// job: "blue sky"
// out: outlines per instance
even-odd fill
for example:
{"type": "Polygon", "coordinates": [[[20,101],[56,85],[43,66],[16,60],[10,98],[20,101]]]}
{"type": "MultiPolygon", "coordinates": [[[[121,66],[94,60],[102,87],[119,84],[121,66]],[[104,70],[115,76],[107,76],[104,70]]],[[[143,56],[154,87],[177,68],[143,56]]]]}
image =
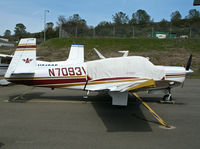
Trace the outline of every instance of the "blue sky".
{"type": "Polygon", "coordinates": [[[160,21],[164,18],[170,21],[170,16],[172,12],[177,10],[181,12],[182,17],[185,17],[190,9],[194,9],[194,8],[199,10],[200,7],[193,7],[193,0],[132,0],[0,0],[0,35],[3,35],[6,29],[10,29],[13,34],[16,23],[22,23],[26,26],[26,30],[31,33],[36,32],[42,31],[44,22],[44,10],[47,9],[50,11],[47,15],[47,22],[53,22],[56,26],[56,23],[58,16],[62,15],[67,18],[72,15],[78,13],[82,18],[86,20],[88,25],[95,26],[102,21],[112,21],[112,16],[117,12],[121,11],[127,14],[131,18],[132,13],[137,11],[138,9],[142,9],[146,10],[149,15],[156,21],[160,21]]]}

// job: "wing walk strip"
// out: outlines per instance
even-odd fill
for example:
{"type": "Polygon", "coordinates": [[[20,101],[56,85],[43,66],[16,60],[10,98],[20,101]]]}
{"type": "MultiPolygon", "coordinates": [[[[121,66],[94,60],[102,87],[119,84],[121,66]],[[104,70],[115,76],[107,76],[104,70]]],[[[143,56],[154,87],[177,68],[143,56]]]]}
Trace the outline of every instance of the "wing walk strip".
{"type": "Polygon", "coordinates": [[[132,94],[137,98],[139,103],[143,104],[144,107],[148,110],[149,110],[150,113],[157,119],[160,124],[167,128],[170,128],[170,126],[160,117],[155,113],[156,112],[152,110],[154,109],[152,109],[148,106],[146,102],[145,102],[135,93],[132,94]]]}

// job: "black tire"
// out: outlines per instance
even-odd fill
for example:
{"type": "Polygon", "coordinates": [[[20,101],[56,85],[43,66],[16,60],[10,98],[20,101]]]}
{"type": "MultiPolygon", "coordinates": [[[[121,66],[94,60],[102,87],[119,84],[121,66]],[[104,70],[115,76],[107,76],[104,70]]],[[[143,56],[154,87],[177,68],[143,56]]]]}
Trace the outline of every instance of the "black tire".
{"type": "Polygon", "coordinates": [[[169,95],[165,95],[163,98],[163,101],[172,101],[172,96],[168,94],[169,95]]]}

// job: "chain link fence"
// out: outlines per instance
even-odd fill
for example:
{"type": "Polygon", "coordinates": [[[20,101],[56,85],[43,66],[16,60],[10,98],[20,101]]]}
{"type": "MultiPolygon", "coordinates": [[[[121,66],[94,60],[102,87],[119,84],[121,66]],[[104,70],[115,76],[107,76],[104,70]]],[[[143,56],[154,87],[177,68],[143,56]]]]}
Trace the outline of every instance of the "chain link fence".
{"type": "Polygon", "coordinates": [[[86,29],[84,29],[76,27],[70,29],[70,32],[69,32],[64,29],[59,29],[59,36],[60,38],[65,37],[107,37],[126,38],[138,38],[142,37],[146,38],[147,37],[151,37],[151,33],[152,34],[156,32],[165,32],[167,33],[177,35],[174,37],[178,38],[181,37],[196,38],[200,37],[200,30],[199,26],[195,25],[194,25],[187,27],[166,26],[141,26],[137,26],[123,25],[125,26],[113,26],[101,27],[103,28],[98,27],[86,29]]]}

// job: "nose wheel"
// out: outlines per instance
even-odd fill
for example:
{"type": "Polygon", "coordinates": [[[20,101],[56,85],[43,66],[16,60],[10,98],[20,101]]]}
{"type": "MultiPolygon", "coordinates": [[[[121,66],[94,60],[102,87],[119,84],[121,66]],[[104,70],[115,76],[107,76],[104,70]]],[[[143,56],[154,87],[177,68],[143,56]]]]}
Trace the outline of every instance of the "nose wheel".
{"type": "Polygon", "coordinates": [[[173,104],[175,103],[175,102],[172,97],[171,90],[171,88],[168,88],[168,94],[164,95],[163,99],[159,101],[162,103],[173,104]]]}

